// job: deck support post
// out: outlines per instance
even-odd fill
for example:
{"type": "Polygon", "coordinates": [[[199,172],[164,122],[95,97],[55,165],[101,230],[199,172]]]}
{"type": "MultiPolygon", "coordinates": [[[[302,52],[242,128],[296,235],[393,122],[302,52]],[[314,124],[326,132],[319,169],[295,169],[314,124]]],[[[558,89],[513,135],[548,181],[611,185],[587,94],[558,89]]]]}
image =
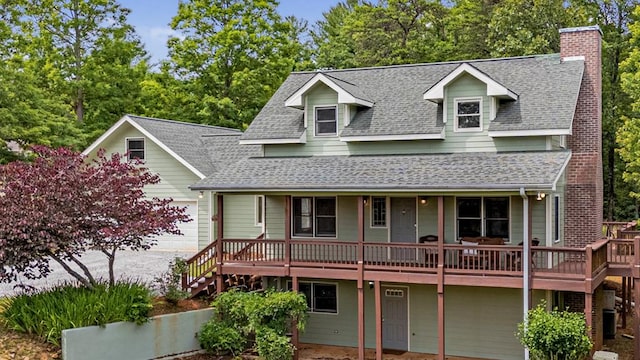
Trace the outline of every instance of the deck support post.
{"type": "MultiPolygon", "coordinates": [[[[294,321],[291,326],[292,326],[292,330],[291,328],[292,334],[291,341],[293,345],[295,350],[294,351],[293,360],[298,360],[299,356],[299,333],[296,320],[294,321]]],[[[300,291],[299,290],[299,284],[298,277],[293,275],[292,280],[292,290],[296,292],[300,291]]]]}
{"type": "Polygon", "coordinates": [[[437,284],[438,328],[438,360],[444,360],[446,355],[445,346],[445,314],[444,291],[444,264],[445,260],[444,241],[444,197],[439,195],[438,200],[438,251],[437,274],[437,284]]]}
{"type": "Polygon", "coordinates": [[[285,276],[290,276],[291,251],[291,220],[292,198],[290,194],[285,197],[285,227],[284,231],[285,243],[285,260],[284,264],[285,270],[285,276]]]}
{"type": "MultiPolygon", "coordinates": [[[[593,249],[590,244],[585,247],[585,295],[585,305],[584,312],[585,316],[586,324],[588,328],[593,329],[593,292],[592,287],[593,279],[592,281],[593,265],[593,249]]],[[[593,341],[593,331],[589,331],[589,336],[593,341]]]]}
{"type": "Polygon", "coordinates": [[[365,313],[364,290],[364,197],[359,195],[358,200],[358,252],[357,256],[358,272],[357,286],[358,296],[358,360],[365,360],[365,313]]]}
{"type": "Polygon", "coordinates": [[[376,280],[374,281],[375,301],[375,305],[376,327],[376,360],[383,360],[382,325],[383,327],[382,320],[381,292],[381,286],[380,281],[376,280]]]}
{"type": "Polygon", "coordinates": [[[640,236],[636,236],[634,239],[634,261],[632,270],[634,293],[635,302],[634,311],[633,321],[634,343],[634,354],[640,354],[640,299],[640,251],[637,250],[640,249],[640,236]]]}
{"type": "Polygon", "coordinates": [[[223,291],[224,284],[223,277],[223,250],[224,224],[223,213],[224,215],[223,202],[223,197],[221,193],[217,193],[217,232],[216,255],[216,294],[220,295],[223,291]]]}

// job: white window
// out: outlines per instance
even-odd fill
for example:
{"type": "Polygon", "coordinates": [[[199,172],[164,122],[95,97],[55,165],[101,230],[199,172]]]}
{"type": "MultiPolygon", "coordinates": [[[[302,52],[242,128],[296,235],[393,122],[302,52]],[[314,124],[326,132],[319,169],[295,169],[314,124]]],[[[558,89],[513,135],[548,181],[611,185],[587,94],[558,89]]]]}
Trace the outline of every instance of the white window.
{"type": "MultiPolygon", "coordinates": [[[[331,283],[309,282],[300,282],[298,291],[304,295],[306,299],[309,312],[320,313],[332,313],[336,314],[338,312],[337,299],[337,285],[331,283]]],[[[288,290],[292,290],[292,283],[288,280],[287,285],[288,290]]]]}
{"type": "Polygon", "coordinates": [[[458,238],[465,237],[475,237],[479,236],[496,237],[502,238],[508,241],[509,237],[509,197],[461,197],[456,199],[456,209],[458,238]]]}
{"type": "Polygon", "coordinates": [[[387,226],[387,201],[386,197],[371,197],[371,220],[370,225],[371,227],[386,228],[387,226]]]}
{"type": "Polygon", "coordinates": [[[337,106],[323,106],[321,107],[315,107],[315,135],[325,136],[336,135],[337,133],[337,106]]]}
{"type": "Polygon", "coordinates": [[[261,226],[264,224],[265,210],[264,212],[265,207],[264,196],[262,195],[256,195],[255,198],[255,225],[257,226],[261,226]]]}
{"type": "Polygon", "coordinates": [[[126,138],[126,150],[127,156],[129,160],[136,159],[145,160],[145,145],[144,138],[126,138]]]}
{"type": "Polygon", "coordinates": [[[460,98],[454,100],[454,126],[456,131],[482,131],[482,98],[460,98]]]}
{"type": "Polygon", "coordinates": [[[293,209],[292,210],[293,236],[316,237],[336,237],[336,197],[292,197],[293,209]]]}

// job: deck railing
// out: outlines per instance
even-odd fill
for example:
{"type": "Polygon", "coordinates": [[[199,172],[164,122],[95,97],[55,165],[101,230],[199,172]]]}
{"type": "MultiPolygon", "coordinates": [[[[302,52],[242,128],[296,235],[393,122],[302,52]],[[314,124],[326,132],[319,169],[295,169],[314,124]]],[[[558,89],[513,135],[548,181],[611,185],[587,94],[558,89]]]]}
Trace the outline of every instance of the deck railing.
{"type": "MultiPolygon", "coordinates": [[[[391,271],[436,273],[440,258],[446,272],[450,273],[513,276],[522,276],[522,268],[523,250],[522,246],[506,245],[490,245],[470,246],[455,244],[444,244],[440,252],[437,244],[393,243],[378,243],[364,242],[360,248],[360,243],[349,241],[293,240],[223,239],[223,263],[255,265],[287,265],[291,267],[317,267],[343,269],[347,268],[356,269],[360,260],[365,270],[386,270],[391,271]],[[232,255],[242,253],[242,256],[232,255]]],[[[534,276],[576,279],[586,278],[588,268],[592,274],[605,268],[610,261],[629,261],[629,254],[633,252],[633,242],[621,240],[604,240],[582,248],[532,246],[531,251],[531,269],[534,276]]]]}

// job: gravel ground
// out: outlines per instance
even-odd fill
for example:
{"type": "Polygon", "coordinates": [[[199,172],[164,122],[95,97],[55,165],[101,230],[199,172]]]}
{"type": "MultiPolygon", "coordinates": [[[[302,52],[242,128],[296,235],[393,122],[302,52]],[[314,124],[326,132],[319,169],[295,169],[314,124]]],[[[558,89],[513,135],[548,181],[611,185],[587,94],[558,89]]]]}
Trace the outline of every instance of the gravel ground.
{"type": "MultiPolygon", "coordinates": [[[[177,256],[187,258],[194,254],[190,252],[160,251],[121,251],[116,254],[114,268],[116,278],[136,279],[144,282],[151,283],[155,277],[168,269],[168,264],[170,260],[177,256]]],[[[35,280],[30,280],[23,278],[13,283],[0,283],[0,297],[14,294],[18,291],[14,287],[20,283],[32,286],[38,289],[46,288],[64,281],[69,281],[74,279],[58,264],[52,261],[51,266],[53,271],[47,278],[35,280]]],[[[88,252],[82,258],[83,262],[90,270],[95,277],[108,279],[108,265],[106,256],[99,252],[88,252]]],[[[74,266],[75,271],[82,272],[74,266]]]]}

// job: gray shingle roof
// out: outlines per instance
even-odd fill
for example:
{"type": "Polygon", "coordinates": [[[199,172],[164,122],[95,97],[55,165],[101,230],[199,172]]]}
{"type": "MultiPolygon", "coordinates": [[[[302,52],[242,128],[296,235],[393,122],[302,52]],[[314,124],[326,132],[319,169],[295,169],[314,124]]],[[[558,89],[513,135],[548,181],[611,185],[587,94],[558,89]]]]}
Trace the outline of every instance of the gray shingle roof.
{"type": "Polygon", "coordinates": [[[129,119],[143,128],[204,175],[209,175],[226,164],[236,161],[240,158],[259,154],[259,146],[247,145],[239,145],[238,140],[242,133],[235,129],[169,120],[127,115],[129,119]]]}
{"type": "Polygon", "coordinates": [[[272,191],[284,190],[291,191],[361,191],[366,190],[377,191],[414,190],[419,191],[492,189],[516,190],[522,187],[534,190],[551,189],[571,156],[569,151],[533,152],[428,154],[423,155],[332,156],[312,157],[264,158],[247,158],[228,166],[191,187],[196,190],[211,189],[222,191],[245,190],[272,191]]]}
{"type": "MultiPolygon", "coordinates": [[[[424,92],[459,66],[461,62],[438,63],[324,71],[325,75],[351,85],[348,91],[356,92],[375,104],[372,108],[359,110],[350,125],[341,132],[340,136],[358,136],[436,134],[442,131],[442,112],[439,105],[423,99],[424,92]]],[[[513,58],[465,61],[520,96],[518,101],[501,103],[497,117],[490,126],[489,131],[535,130],[548,129],[570,129],[581,82],[584,65],[584,61],[561,62],[559,55],[545,55],[513,58]]],[[[241,140],[276,139],[298,139],[304,131],[302,110],[284,107],[285,100],[312,78],[317,72],[298,72],[290,75],[265,106],[242,136],[241,140]]]]}

